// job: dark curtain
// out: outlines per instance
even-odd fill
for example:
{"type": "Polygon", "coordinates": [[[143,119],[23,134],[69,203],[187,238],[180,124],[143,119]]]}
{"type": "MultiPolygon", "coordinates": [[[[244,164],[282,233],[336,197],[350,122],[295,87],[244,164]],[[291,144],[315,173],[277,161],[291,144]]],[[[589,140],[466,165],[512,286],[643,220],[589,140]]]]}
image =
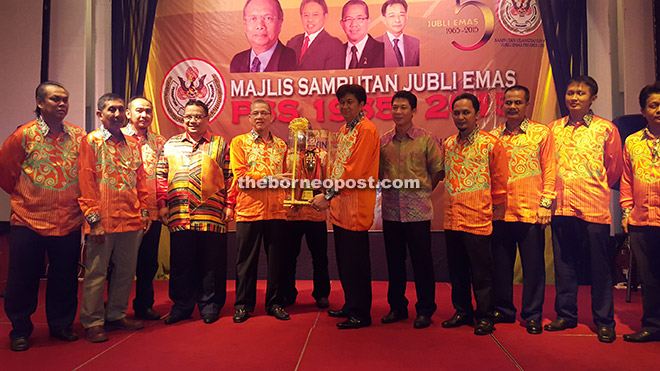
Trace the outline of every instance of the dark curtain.
{"type": "Polygon", "coordinates": [[[571,77],[588,74],[587,47],[587,31],[586,0],[540,0],[539,2],[545,38],[557,94],[562,116],[568,115],[568,111],[562,98],[567,88],[567,83],[571,77]]]}
{"type": "Polygon", "coordinates": [[[141,96],[144,91],[144,85],[157,3],[157,0],[112,0],[112,87],[114,92],[128,99],[134,96],[141,96]]]}

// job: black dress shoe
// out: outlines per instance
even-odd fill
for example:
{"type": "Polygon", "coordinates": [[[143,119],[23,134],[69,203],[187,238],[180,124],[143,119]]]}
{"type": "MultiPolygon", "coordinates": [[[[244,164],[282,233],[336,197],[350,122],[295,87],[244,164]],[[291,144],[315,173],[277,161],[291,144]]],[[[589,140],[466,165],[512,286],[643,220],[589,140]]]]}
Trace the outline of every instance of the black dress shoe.
{"type": "Polygon", "coordinates": [[[135,310],[135,317],[138,318],[151,321],[160,320],[161,316],[160,314],[156,312],[153,308],[148,308],[145,310],[135,310]]]}
{"type": "Polygon", "coordinates": [[[388,314],[383,317],[382,316],[381,322],[385,324],[394,323],[408,318],[408,313],[404,312],[390,311],[388,314]]]}
{"type": "Polygon", "coordinates": [[[330,317],[341,318],[347,318],[350,316],[342,310],[328,310],[328,312],[327,312],[330,317]]]}
{"type": "Polygon", "coordinates": [[[627,334],[623,335],[623,340],[629,342],[643,343],[647,342],[660,341],[660,332],[653,333],[646,331],[642,330],[632,334],[627,334]]]}
{"type": "Polygon", "coordinates": [[[417,316],[414,322],[413,327],[417,329],[425,328],[430,326],[431,320],[430,316],[418,315],[420,316],[417,316]]]}
{"type": "Polygon", "coordinates": [[[359,319],[355,317],[348,317],[348,319],[342,322],[338,323],[337,324],[336,326],[340,329],[356,329],[369,326],[371,324],[359,319]]]}
{"type": "Polygon", "coordinates": [[[449,319],[445,321],[441,324],[443,328],[453,328],[458,327],[463,325],[472,324],[474,321],[472,316],[471,315],[463,314],[457,312],[449,319]]]}
{"type": "Polygon", "coordinates": [[[289,314],[281,307],[279,306],[275,306],[268,310],[267,314],[274,317],[279,320],[289,320],[290,318],[289,314]]]}
{"type": "Polygon", "coordinates": [[[551,322],[551,323],[544,326],[545,331],[562,331],[569,328],[573,328],[577,327],[577,324],[573,323],[569,323],[569,322],[561,318],[556,318],[556,319],[551,322]]]}
{"type": "Polygon", "coordinates": [[[16,337],[14,338],[10,338],[10,349],[13,351],[23,351],[28,350],[30,346],[29,341],[29,337],[16,337]]]}
{"type": "Polygon", "coordinates": [[[322,297],[317,299],[316,300],[316,306],[321,309],[324,309],[329,307],[329,303],[328,298],[324,297],[322,297]]]}
{"type": "Polygon", "coordinates": [[[78,335],[71,329],[73,328],[66,328],[68,329],[55,330],[51,330],[50,332],[50,336],[64,341],[70,342],[75,341],[79,339],[78,335]]]}
{"type": "Polygon", "coordinates": [[[491,334],[495,330],[493,321],[488,320],[484,319],[480,319],[474,329],[474,334],[477,335],[487,335],[491,334]]]}
{"type": "Polygon", "coordinates": [[[616,334],[614,328],[614,327],[613,327],[602,326],[598,327],[598,340],[605,343],[610,343],[614,342],[616,338],[616,334]]]}
{"type": "Polygon", "coordinates": [[[531,320],[527,322],[526,328],[528,333],[531,334],[540,334],[543,332],[543,328],[540,321],[535,320],[531,320]]]}
{"type": "Polygon", "coordinates": [[[203,322],[206,324],[211,324],[215,322],[219,319],[220,316],[217,314],[205,314],[207,315],[203,315],[203,322]]]}
{"type": "Polygon", "coordinates": [[[238,308],[240,309],[236,309],[235,313],[233,316],[233,322],[236,323],[241,323],[245,321],[249,318],[249,313],[243,308],[238,308]]]}
{"type": "Polygon", "coordinates": [[[496,310],[492,313],[492,319],[493,323],[515,323],[515,318],[509,318],[500,312],[496,310]]]}
{"type": "Polygon", "coordinates": [[[165,318],[164,323],[167,325],[174,324],[183,320],[189,318],[182,315],[174,314],[171,313],[165,318]]]}

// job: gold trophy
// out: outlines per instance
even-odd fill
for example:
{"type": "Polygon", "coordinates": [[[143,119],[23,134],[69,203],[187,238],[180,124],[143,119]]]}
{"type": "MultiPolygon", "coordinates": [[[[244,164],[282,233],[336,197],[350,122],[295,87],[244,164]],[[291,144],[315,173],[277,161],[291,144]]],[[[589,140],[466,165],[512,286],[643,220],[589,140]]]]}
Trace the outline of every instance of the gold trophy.
{"type": "Polygon", "coordinates": [[[288,168],[292,175],[292,185],[290,195],[288,195],[284,202],[284,207],[310,205],[309,202],[314,196],[315,187],[311,184],[314,181],[320,184],[323,174],[324,161],[327,157],[327,152],[319,148],[319,136],[323,137],[323,130],[311,130],[310,125],[308,120],[304,118],[294,118],[289,125],[289,152],[287,156],[288,168]]]}

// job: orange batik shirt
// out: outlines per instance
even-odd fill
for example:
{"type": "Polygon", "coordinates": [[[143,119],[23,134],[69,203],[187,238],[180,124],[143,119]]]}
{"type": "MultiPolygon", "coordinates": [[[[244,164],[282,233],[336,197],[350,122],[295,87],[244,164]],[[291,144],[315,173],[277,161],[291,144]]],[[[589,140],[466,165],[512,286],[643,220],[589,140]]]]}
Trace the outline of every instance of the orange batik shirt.
{"type": "Polygon", "coordinates": [[[512,132],[507,129],[505,124],[490,132],[500,140],[506,152],[510,175],[508,179],[506,205],[504,220],[510,222],[536,223],[538,210],[540,206],[542,198],[552,201],[556,196],[555,190],[556,168],[555,164],[554,141],[552,134],[547,126],[530,120],[526,118],[517,129],[512,132]]]}
{"type": "Polygon", "coordinates": [[[166,140],[163,136],[147,131],[146,137],[138,134],[133,127],[129,125],[121,129],[123,133],[136,139],[141,147],[141,151],[146,183],[148,192],[147,207],[152,221],[158,220],[158,207],[156,197],[156,172],[158,159],[166,140]]]}
{"type": "Polygon", "coordinates": [[[276,219],[286,219],[286,211],[284,207],[285,189],[281,188],[271,189],[240,189],[238,179],[245,178],[253,179],[258,182],[268,176],[284,173],[286,160],[287,146],[283,140],[271,134],[269,138],[264,140],[253,130],[245,134],[239,135],[233,138],[230,147],[231,168],[234,178],[230,197],[227,202],[231,204],[235,202],[235,221],[240,222],[246,222],[276,219]]]}
{"type": "Polygon", "coordinates": [[[492,231],[493,204],[500,205],[505,203],[508,173],[508,166],[506,158],[506,153],[500,141],[494,136],[477,128],[465,139],[459,139],[457,134],[447,139],[444,146],[445,169],[444,210],[445,214],[444,221],[445,230],[459,231],[479,235],[489,235],[492,231]]]}
{"type": "MultiPolygon", "coordinates": [[[[353,120],[341,127],[337,141],[337,151],[330,175],[332,179],[352,180],[371,179],[375,182],[378,178],[379,154],[379,134],[374,124],[366,118],[363,111],[353,120]]],[[[356,231],[367,231],[373,223],[376,198],[376,188],[367,188],[361,189],[355,188],[351,189],[347,188],[338,189],[339,194],[334,197],[330,204],[330,222],[344,229],[356,231]]]]}
{"type": "Polygon", "coordinates": [[[609,210],[610,198],[610,188],[620,177],[622,170],[622,155],[620,135],[616,127],[609,121],[594,115],[590,111],[579,124],[571,122],[567,116],[555,121],[550,125],[555,141],[557,168],[556,191],[557,193],[555,215],[564,216],[574,216],[591,223],[608,224],[612,221],[609,210]]]}
{"type": "MultiPolygon", "coordinates": [[[[139,230],[143,228],[142,213],[147,211],[147,201],[148,195],[142,163],[140,145],[133,137],[125,136],[117,140],[106,128],[102,127],[87,135],[81,144],[79,164],[78,164],[81,194],[79,201],[80,206],[88,222],[100,217],[101,225],[106,233],[116,233],[139,230]]],[[[90,233],[89,223],[84,223],[84,233],[90,233]]]]}
{"type": "Polygon", "coordinates": [[[11,225],[27,227],[44,236],[64,236],[80,228],[83,218],[77,200],[80,195],[77,164],[80,145],[86,133],[83,129],[65,122],[62,125],[63,132],[56,137],[45,122],[40,118],[21,126],[7,138],[0,150],[0,185],[11,197],[11,225]]]}
{"type": "Polygon", "coordinates": [[[620,187],[620,205],[625,215],[629,215],[629,224],[636,226],[651,226],[660,227],[660,138],[655,136],[646,128],[631,135],[626,139],[623,157],[623,172],[620,187]]]}

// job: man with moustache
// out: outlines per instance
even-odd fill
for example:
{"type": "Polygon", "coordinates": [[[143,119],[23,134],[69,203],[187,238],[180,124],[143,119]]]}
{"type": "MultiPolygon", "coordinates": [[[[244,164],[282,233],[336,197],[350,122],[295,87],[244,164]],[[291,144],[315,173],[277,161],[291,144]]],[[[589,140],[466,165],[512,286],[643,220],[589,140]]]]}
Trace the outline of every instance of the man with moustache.
{"type": "Polygon", "coordinates": [[[30,317],[36,311],[40,277],[43,272],[44,254],[48,254],[49,264],[46,297],[46,313],[50,336],[65,341],[75,341],[79,337],[71,328],[77,312],[78,270],[77,265],[80,253],[80,228],[83,218],[77,200],[80,194],[76,164],[78,160],[80,144],[85,134],[83,129],[63,121],[69,109],[69,93],[61,83],[46,80],[35,89],[37,119],[21,126],[7,138],[0,150],[0,187],[10,195],[11,207],[9,242],[9,266],[4,304],[6,314],[12,325],[10,335],[10,350],[23,351],[30,347],[29,338],[34,328],[30,317]]]}
{"type": "Polygon", "coordinates": [[[136,317],[147,320],[159,320],[161,315],[153,309],[154,299],[153,279],[158,269],[158,253],[161,229],[161,224],[158,220],[158,209],[156,201],[156,167],[159,155],[166,141],[165,138],[148,130],[153,120],[153,107],[151,102],[143,97],[135,97],[129,101],[126,113],[129,122],[122,130],[123,134],[134,138],[140,143],[148,194],[147,205],[152,223],[151,227],[144,235],[138,251],[136,270],[136,289],[133,307],[136,317]]]}
{"type": "Polygon", "coordinates": [[[381,12],[387,29],[386,33],[375,39],[378,41],[384,43],[384,67],[392,67],[419,66],[419,39],[403,34],[408,18],[407,14],[408,6],[406,0],[388,0],[382,5],[381,12]]]}
{"type": "Polygon", "coordinates": [[[231,144],[231,167],[234,177],[231,193],[231,203],[235,204],[236,236],[238,246],[236,276],[236,294],[234,322],[239,323],[246,321],[255,308],[258,259],[262,240],[267,258],[267,266],[266,313],[280,320],[290,320],[289,314],[282,308],[285,303],[280,284],[283,269],[287,259],[286,244],[286,211],[284,207],[285,189],[267,187],[271,181],[290,178],[290,174],[285,174],[287,144],[281,139],[271,134],[270,128],[274,120],[270,106],[266,101],[259,99],[252,103],[248,118],[252,128],[250,132],[234,137],[231,144]],[[251,187],[250,183],[262,182],[259,186],[251,187]]]}
{"type": "Polygon", "coordinates": [[[657,244],[660,239],[660,206],[657,201],[660,197],[660,125],[660,81],[643,88],[638,97],[642,113],[648,123],[647,127],[629,136],[625,141],[623,174],[621,180],[620,204],[623,212],[622,225],[625,231],[630,234],[630,245],[633,251],[643,286],[642,295],[643,314],[641,331],[622,336],[625,342],[643,342],[660,341],[660,263],[660,251],[657,244]]]}
{"type": "Polygon", "coordinates": [[[548,127],[527,118],[526,112],[530,96],[528,88],[520,85],[515,85],[505,90],[503,108],[507,118],[506,122],[490,132],[500,140],[506,151],[510,175],[507,186],[507,196],[504,215],[499,215],[493,223],[492,246],[495,285],[493,321],[500,322],[515,323],[516,309],[513,303],[513,275],[517,249],[519,251],[523,270],[523,289],[521,315],[529,334],[542,334],[542,308],[544,300],[545,278],[545,264],[544,260],[545,240],[544,228],[550,223],[552,202],[555,197],[555,179],[554,140],[548,127]]]}
{"type": "Polygon", "coordinates": [[[118,94],[108,93],[98,99],[96,116],[103,122],[100,128],[88,134],[81,144],[78,166],[81,195],[79,202],[86,221],[82,228],[86,238],[86,271],[84,279],[80,316],[87,340],[95,343],[109,340],[105,330],[136,330],[144,327],[143,322],[126,318],[126,311],[135,273],[138,250],[144,232],[148,231],[151,224],[147,203],[148,193],[145,178],[140,145],[137,140],[122,133],[126,117],[124,101],[118,94]],[[110,261],[113,265],[107,293],[107,305],[104,309],[105,282],[110,261]]]}
{"type": "MultiPolygon", "coordinates": [[[[338,272],[344,293],[345,303],[341,310],[329,310],[328,314],[332,317],[347,318],[342,322],[336,324],[339,329],[355,329],[371,325],[371,272],[368,231],[373,222],[376,197],[376,188],[350,188],[337,189],[333,187],[326,190],[324,194],[317,195],[309,202],[318,210],[330,209],[330,220],[333,225],[338,272]]],[[[363,111],[367,98],[365,89],[359,85],[342,85],[337,90],[336,94],[340,111],[346,122],[339,132],[337,153],[329,178],[337,181],[335,185],[340,186],[339,181],[376,181],[378,174],[379,148],[379,137],[375,125],[368,119],[363,111]]]]}
{"type": "Polygon", "coordinates": [[[296,70],[332,70],[344,68],[343,55],[343,44],[339,39],[330,35],[324,28],[328,13],[328,8],[325,0],[303,0],[300,5],[300,11],[301,21],[305,32],[294,36],[287,42],[287,46],[295,51],[297,64],[296,70]]]}
{"type": "Polygon", "coordinates": [[[284,15],[279,0],[247,0],[243,10],[243,21],[245,28],[245,34],[251,48],[235,55],[230,64],[230,72],[266,72],[295,70],[297,60],[295,52],[281,43],[278,38],[281,31],[284,15]]]}
{"type": "Polygon", "coordinates": [[[367,4],[362,0],[350,0],[342,7],[342,17],[340,21],[341,26],[347,37],[347,42],[344,46],[344,66],[346,69],[367,68],[376,68],[384,66],[384,44],[377,41],[367,33],[369,26],[369,10],[367,4]]]}
{"type": "Polygon", "coordinates": [[[479,129],[477,122],[480,104],[476,96],[468,93],[463,93],[455,98],[452,104],[452,116],[459,133],[447,139],[444,146],[445,164],[444,223],[450,279],[452,286],[452,303],[456,311],[454,316],[442,323],[442,327],[451,328],[473,323],[476,318],[477,324],[474,329],[474,335],[487,335],[493,333],[494,325],[490,316],[493,309],[492,293],[493,289],[493,269],[490,242],[493,215],[504,212],[508,171],[505,151],[498,139],[492,135],[479,129]],[[473,309],[470,290],[472,286],[477,307],[473,309]]]}
{"type": "Polygon", "coordinates": [[[183,116],[185,132],[174,136],[167,141],[158,162],[157,179],[157,191],[160,221],[169,227],[171,244],[169,295],[174,304],[164,324],[173,324],[190,317],[196,304],[204,323],[211,324],[219,320],[219,313],[226,300],[226,280],[227,246],[226,223],[232,216],[232,210],[226,204],[227,190],[232,180],[229,164],[229,147],[225,138],[210,133],[208,107],[203,101],[191,100],[186,103],[183,116]]]}
{"type": "Polygon", "coordinates": [[[405,294],[407,277],[406,270],[406,246],[409,253],[415,277],[415,285],[417,296],[415,328],[424,328],[430,325],[432,316],[437,307],[435,303],[435,281],[431,251],[431,220],[433,216],[431,193],[443,176],[443,155],[441,146],[436,137],[429,132],[413,124],[413,118],[417,112],[417,97],[409,91],[399,91],[392,97],[392,116],[395,127],[380,137],[380,163],[379,176],[382,181],[415,179],[420,181],[420,186],[416,188],[382,188],[382,205],[383,231],[389,276],[388,297],[390,312],[381,319],[382,323],[392,323],[408,318],[407,301],[405,294]]]}
{"type": "Polygon", "coordinates": [[[551,224],[554,256],[556,297],[555,301],[556,319],[543,327],[547,331],[560,331],[577,326],[578,271],[584,258],[589,259],[591,268],[591,282],[592,314],[597,327],[599,341],[609,343],[615,340],[612,272],[610,268],[609,237],[611,218],[609,210],[610,198],[610,188],[619,178],[622,172],[622,152],[620,135],[616,127],[610,121],[594,115],[591,106],[597,97],[598,86],[595,80],[588,76],[576,76],[569,81],[565,96],[565,102],[570,114],[549,124],[555,140],[557,168],[556,189],[556,204],[551,224]]]}

